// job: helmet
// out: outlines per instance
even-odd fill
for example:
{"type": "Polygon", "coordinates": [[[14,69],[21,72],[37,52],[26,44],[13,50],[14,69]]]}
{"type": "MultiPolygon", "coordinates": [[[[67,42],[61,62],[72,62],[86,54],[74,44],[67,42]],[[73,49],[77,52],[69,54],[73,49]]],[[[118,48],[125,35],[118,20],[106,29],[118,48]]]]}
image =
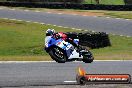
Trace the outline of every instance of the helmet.
{"type": "Polygon", "coordinates": [[[50,36],[54,34],[55,32],[55,30],[53,29],[48,29],[46,32],[46,36],[50,36]]]}

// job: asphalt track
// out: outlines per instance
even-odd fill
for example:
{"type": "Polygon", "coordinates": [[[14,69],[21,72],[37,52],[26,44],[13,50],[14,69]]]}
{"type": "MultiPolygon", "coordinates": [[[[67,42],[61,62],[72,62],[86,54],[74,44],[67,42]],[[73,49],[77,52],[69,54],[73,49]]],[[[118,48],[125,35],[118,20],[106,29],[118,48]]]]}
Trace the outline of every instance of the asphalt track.
{"type": "Polygon", "coordinates": [[[2,9],[0,9],[0,18],[5,18],[16,19],[28,21],[33,21],[42,22],[47,24],[51,24],[67,27],[75,28],[86,29],[86,30],[88,29],[93,30],[99,32],[105,32],[114,34],[123,35],[132,36],[132,20],[128,20],[115,18],[97,17],[91,16],[86,16],[72,15],[60,14],[56,14],[44,12],[36,12],[25,10],[27,11],[19,10],[2,9]]]}
{"type": "Polygon", "coordinates": [[[89,64],[81,62],[68,62],[64,64],[62,64],[54,62],[43,62],[21,63],[0,63],[0,87],[17,86],[40,86],[53,85],[62,84],[60,85],[67,84],[76,84],[76,80],[77,68],[80,66],[84,68],[87,72],[89,74],[108,74],[112,73],[113,74],[128,74],[132,75],[132,61],[94,61],[93,63],[89,64]]]}

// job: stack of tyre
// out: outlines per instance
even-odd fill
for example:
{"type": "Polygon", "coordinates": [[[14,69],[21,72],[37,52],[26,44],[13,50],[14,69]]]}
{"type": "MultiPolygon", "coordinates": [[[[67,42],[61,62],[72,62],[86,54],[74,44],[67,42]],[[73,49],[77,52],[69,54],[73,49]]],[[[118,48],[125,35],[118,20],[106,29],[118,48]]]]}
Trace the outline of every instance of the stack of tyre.
{"type": "Polygon", "coordinates": [[[95,33],[91,32],[80,33],[70,32],[65,33],[67,34],[69,38],[75,39],[79,39],[79,43],[80,45],[89,47],[93,49],[96,48],[101,48],[109,46],[111,46],[110,40],[108,34],[107,34],[104,32],[93,32],[95,33]]]}

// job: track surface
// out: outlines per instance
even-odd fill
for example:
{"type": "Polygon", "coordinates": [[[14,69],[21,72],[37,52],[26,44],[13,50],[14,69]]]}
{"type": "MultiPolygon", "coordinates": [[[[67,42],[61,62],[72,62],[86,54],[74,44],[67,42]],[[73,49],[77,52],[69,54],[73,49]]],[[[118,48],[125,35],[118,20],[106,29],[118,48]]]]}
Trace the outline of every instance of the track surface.
{"type": "Polygon", "coordinates": [[[43,62],[25,63],[0,63],[0,85],[1,87],[8,86],[39,86],[48,85],[65,84],[77,84],[73,81],[76,81],[76,79],[77,67],[80,66],[84,68],[87,72],[88,73],[90,74],[95,73],[93,74],[106,73],[108,74],[113,73],[117,74],[120,73],[128,74],[132,75],[132,61],[96,61],[90,64],[88,64],[81,62],[68,62],[64,64],[60,64],[55,62],[43,62]],[[73,82],[68,83],[64,82],[65,81],[71,81],[73,82]]]}
{"type": "Polygon", "coordinates": [[[0,9],[0,18],[5,18],[18,19],[23,20],[30,21],[45,22],[43,23],[58,25],[68,27],[78,28],[85,29],[89,29],[100,32],[104,32],[117,34],[124,35],[132,36],[132,20],[119,19],[111,18],[100,17],[86,16],[78,16],[62,14],[56,14],[43,12],[39,12],[39,13],[31,11],[15,10],[4,9],[0,9]]]}

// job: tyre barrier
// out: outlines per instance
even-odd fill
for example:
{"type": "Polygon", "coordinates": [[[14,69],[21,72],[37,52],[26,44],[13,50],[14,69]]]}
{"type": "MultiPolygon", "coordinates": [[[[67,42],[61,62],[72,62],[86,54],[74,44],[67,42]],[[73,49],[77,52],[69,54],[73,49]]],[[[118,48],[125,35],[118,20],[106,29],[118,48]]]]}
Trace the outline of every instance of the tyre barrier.
{"type": "Polygon", "coordinates": [[[66,32],[66,33],[69,38],[76,39],[76,38],[80,40],[79,43],[80,45],[85,46],[86,46],[93,49],[98,48],[103,48],[104,47],[111,46],[110,40],[108,34],[104,33],[106,32],[101,32],[89,33],[91,32],[82,33],[68,32],[66,32]]]}

